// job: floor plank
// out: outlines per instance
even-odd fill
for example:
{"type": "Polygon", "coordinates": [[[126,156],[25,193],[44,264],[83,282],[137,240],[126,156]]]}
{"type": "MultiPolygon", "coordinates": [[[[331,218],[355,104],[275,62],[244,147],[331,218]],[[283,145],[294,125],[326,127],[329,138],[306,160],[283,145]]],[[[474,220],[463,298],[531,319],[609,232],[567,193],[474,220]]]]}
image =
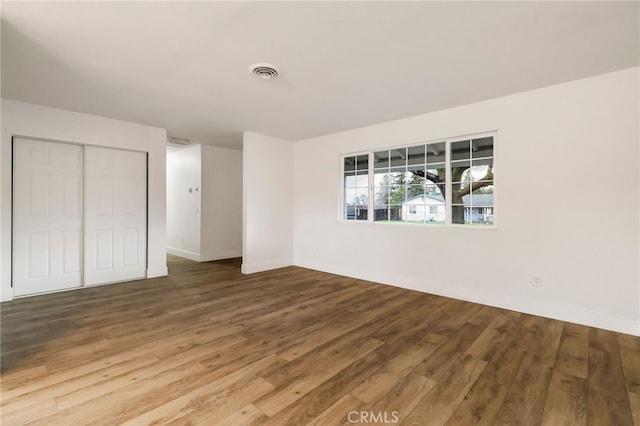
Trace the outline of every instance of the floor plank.
{"type": "MultiPolygon", "coordinates": [[[[378,415],[378,419],[382,413],[383,421],[380,423],[385,423],[384,419],[399,423],[404,421],[425,398],[438,382],[415,374],[410,374],[401,381],[396,384],[393,388],[371,406],[368,406],[366,411],[378,415]]],[[[374,424],[377,422],[370,422],[374,424]]]]}
{"type": "Polygon", "coordinates": [[[551,426],[558,425],[587,425],[587,419],[585,415],[586,409],[588,366],[588,329],[574,324],[565,324],[563,330],[560,346],[557,353],[551,379],[550,391],[548,391],[542,418],[542,424],[551,426]]]}
{"type": "Polygon", "coordinates": [[[253,405],[250,404],[216,422],[217,426],[253,426],[260,425],[267,421],[268,417],[253,405]]]}
{"type": "MultiPolygon", "coordinates": [[[[502,407],[508,392],[524,359],[527,355],[527,350],[534,335],[526,332],[523,326],[516,322],[512,322],[505,332],[505,336],[500,343],[494,345],[493,356],[489,359],[486,367],[476,382],[471,388],[448,422],[453,425],[493,425],[502,407]]],[[[478,348],[477,343],[480,339],[484,340],[482,334],[470,347],[478,348]]],[[[483,360],[487,351],[481,350],[483,360]]]]}
{"type": "Polygon", "coordinates": [[[640,426],[640,339],[628,335],[618,334],[617,336],[619,344],[622,365],[633,419],[635,425],[640,426]]]}
{"type": "Polygon", "coordinates": [[[2,371],[0,415],[2,426],[96,424],[104,425],[141,424],[307,425],[352,424],[349,419],[372,424],[476,425],[507,424],[640,425],[640,338],[291,266],[246,276],[240,273],[240,259],[199,263],[169,255],[170,276],[20,299],[0,305],[2,371]]]}
{"type": "Polygon", "coordinates": [[[633,421],[619,350],[618,342],[615,333],[597,329],[591,329],[589,335],[588,370],[588,392],[587,409],[589,418],[596,418],[600,419],[601,424],[632,425],[633,421]]]}
{"type": "Polygon", "coordinates": [[[540,424],[543,411],[550,384],[552,370],[556,357],[562,331],[563,323],[543,318],[533,317],[526,317],[522,324],[532,335],[531,342],[528,347],[526,355],[521,364],[511,385],[502,407],[497,417],[496,424],[514,424],[535,425],[540,424]]]}
{"type": "MultiPolygon", "coordinates": [[[[441,374],[433,387],[402,422],[403,425],[445,424],[450,418],[469,390],[474,384],[486,366],[488,362],[476,359],[468,355],[461,354],[456,356],[453,364],[441,374]]],[[[404,417],[405,413],[400,413],[404,417]]]]}

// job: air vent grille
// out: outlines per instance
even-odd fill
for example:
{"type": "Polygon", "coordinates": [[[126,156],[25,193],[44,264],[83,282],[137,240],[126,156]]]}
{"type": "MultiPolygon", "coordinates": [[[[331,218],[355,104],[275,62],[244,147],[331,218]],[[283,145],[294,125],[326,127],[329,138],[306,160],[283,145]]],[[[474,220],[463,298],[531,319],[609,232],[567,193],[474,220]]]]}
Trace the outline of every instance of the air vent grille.
{"type": "Polygon", "coordinates": [[[259,63],[253,65],[249,67],[250,72],[262,79],[267,80],[274,78],[278,76],[278,71],[274,65],[263,63],[259,63]]]}
{"type": "Polygon", "coordinates": [[[167,141],[167,144],[171,146],[177,146],[177,147],[189,145],[191,142],[191,140],[183,138],[174,137],[170,137],[167,141]]]}

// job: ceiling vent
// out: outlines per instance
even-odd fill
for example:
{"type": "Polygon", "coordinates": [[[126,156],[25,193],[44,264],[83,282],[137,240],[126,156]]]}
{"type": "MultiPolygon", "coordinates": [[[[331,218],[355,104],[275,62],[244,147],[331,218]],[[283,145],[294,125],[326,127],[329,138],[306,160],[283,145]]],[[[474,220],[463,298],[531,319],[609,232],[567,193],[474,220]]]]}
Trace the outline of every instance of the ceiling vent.
{"type": "Polygon", "coordinates": [[[174,146],[179,147],[189,145],[191,142],[191,140],[182,138],[175,137],[171,137],[167,140],[167,144],[170,146],[174,146]]]}
{"type": "Polygon", "coordinates": [[[249,71],[260,78],[264,80],[268,80],[274,78],[278,76],[278,72],[275,66],[270,64],[264,63],[258,63],[250,66],[249,71]]]}

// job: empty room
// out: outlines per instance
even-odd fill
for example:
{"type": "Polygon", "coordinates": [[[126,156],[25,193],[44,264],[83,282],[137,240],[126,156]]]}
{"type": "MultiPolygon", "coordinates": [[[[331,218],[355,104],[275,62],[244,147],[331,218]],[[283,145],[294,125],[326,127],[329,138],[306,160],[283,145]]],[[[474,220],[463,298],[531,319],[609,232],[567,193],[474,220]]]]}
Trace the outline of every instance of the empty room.
{"type": "Polygon", "coordinates": [[[454,425],[640,425],[640,1],[407,1],[1,1],[0,290],[1,361],[0,421],[1,425],[337,425],[341,424],[454,425]]]}

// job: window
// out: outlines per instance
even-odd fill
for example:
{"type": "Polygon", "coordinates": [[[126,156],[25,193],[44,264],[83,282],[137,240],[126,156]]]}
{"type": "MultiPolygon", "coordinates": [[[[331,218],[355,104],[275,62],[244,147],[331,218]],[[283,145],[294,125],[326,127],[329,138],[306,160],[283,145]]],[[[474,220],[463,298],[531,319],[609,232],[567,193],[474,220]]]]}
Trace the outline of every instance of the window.
{"type": "Polygon", "coordinates": [[[451,193],[452,223],[457,224],[493,224],[493,216],[486,213],[487,209],[493,211],[493,137],[482,138],[457,141],[450,143],[450,165],[452,185],[451,193]]]}
{"type": "Polygon", "coordinates": [[[374,192],[374,221],[393,222],[440,223],[444,223],[444,210],[442,217],[427,217],[427,205],[435,203],[445,204],[443,193],[445,182],[445,142],[426,144],[373,152],[374,192]]]}
{"type": "Polygon", "coordinates": [[[348,220],[365,221],[368,219],[368,190],[369,186],[368,171],[369,168],[368,163],[369,154],[363,155],[344,157],[344,219],[348,220]]]}
{"type": "Polygon", "coordinates": [[[431,225],[493,225],[495,209],[494,200],[494,136],[481,135],[474,137],[434,142],[386,149],[363,154],[344,156],[343,161],[344,187],[343,220],[395,223],[415,223],[431,225]]]}

